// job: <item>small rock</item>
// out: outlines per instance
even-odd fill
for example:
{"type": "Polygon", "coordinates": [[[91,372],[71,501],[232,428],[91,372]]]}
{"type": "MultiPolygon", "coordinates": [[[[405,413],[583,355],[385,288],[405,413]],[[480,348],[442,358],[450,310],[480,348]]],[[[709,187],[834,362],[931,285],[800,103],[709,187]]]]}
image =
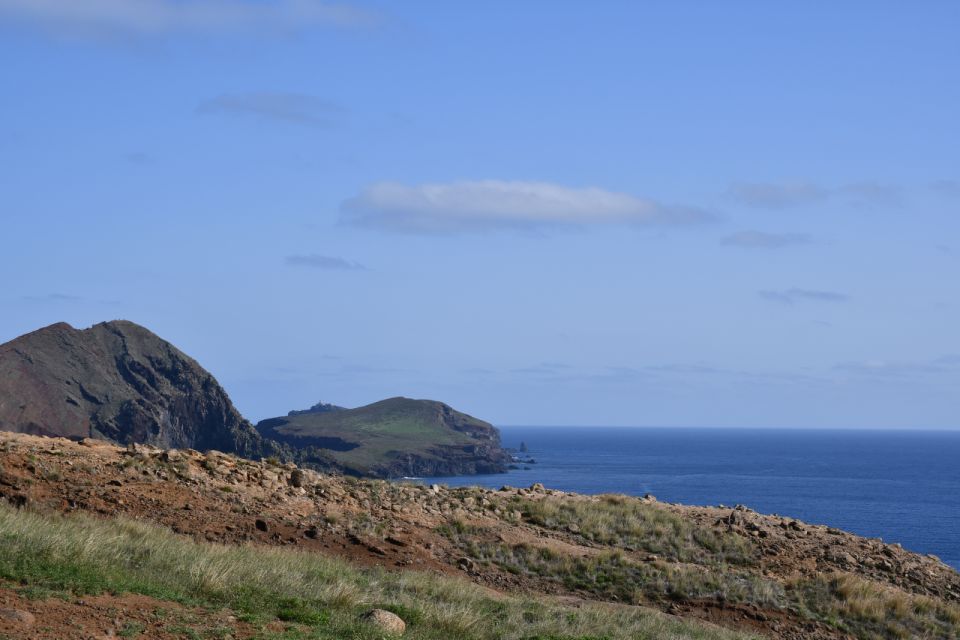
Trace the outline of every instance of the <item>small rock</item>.
{"type": "Polygon", "coordinates": [[[465,557],[461,557],[457,562],[458,567],[463,570],[469,572],[473,571],[475,568],[475,563],[469,558],[465,557]]]}
{"type": "Polygon", "coordinates": [[[402,635],[405,630],[406,624],[400,617],[393,613],[382,609],[374,609],[363,616],[363,620],[372,625],[389,634],[398,635],[402,635]]]}
{"type": "Polygon", "coordinates": [[[26,611],[15,609],[0,609],[0,620],[2,620],[19,623],[25,626],[31,626],[35,623],[35,619],[34,615],[26,611]]]}
{"type": "Polygon", "coordinates": [[[255,528],[260,531],[267,532],[269,528],[265,520],[261,519],[256,519],[255,524],[255,528]]]}

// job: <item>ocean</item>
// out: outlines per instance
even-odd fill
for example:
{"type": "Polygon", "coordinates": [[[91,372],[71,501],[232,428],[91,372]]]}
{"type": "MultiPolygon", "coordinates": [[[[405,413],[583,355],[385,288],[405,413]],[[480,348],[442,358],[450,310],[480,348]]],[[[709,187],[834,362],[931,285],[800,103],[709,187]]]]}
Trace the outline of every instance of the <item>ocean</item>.
{"type": "Polygon", "coordinates": [[[430,479],[449,486],[477,485],[495,488],[505,485],[520,487],[539,482],[551,488],[582,493],[654,494],[661,501],[698,505],[745,505],[763,513],[775,513],[818,524],[825,524],[892,543],[898,542],[911,551],[935,554],[948,564],[960,570],[960,431],[800,430],[689,428],[526,427],[501,427],[504,445],[515,449],[525,442],[535,463],[504,474],[430,479]]]}

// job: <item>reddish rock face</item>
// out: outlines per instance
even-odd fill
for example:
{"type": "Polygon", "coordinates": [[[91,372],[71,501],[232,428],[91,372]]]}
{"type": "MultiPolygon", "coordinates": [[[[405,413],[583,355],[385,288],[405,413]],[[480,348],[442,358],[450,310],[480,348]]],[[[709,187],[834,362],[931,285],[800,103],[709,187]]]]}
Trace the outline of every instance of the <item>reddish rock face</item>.
{"type": "Polygon", "coordinates": [[[122,443],[146,443],[169,448],[217,449],[249,455],[262,454],[262,437],[242,418],[215,379],[195,361],[142,326],[126,321],[111,321],[80,331],[63,322],[32,332],[0,346],[0,430],[70,438],[95,437],[122,443]]]}

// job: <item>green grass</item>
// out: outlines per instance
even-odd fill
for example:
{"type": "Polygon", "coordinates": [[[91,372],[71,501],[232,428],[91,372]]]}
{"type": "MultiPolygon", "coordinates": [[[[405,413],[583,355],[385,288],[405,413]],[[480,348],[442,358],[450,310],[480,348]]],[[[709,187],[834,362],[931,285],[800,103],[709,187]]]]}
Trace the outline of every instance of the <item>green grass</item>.
{"type": "Polygon", "coordinates": [[[281,634],[263,631],[261,638],[381,640],[376,631],[360,621],[360,614],[374,607],[389,608],[407,619],[409,627],[404,637],[416,640],[492,640],[661,639],[733,639],[747,636],[686,621],[676,620],[647,609],[597,603],[575,608],[565,607],[544,598],[538,600],[495,595],[464,580],[419,573],[354,568],[345,562],[315,554],[265,547],[230,547],[195,542],[154,526],[126,520],[98,520],[83,516],[55,516],[15,510],[0,504],[0,579],[45,594],[58,593],[67,597],[100,593],[134,593],[211,610],[229,608],[242,620],[261,626],[279,619],[290,624],[281,634]]]}

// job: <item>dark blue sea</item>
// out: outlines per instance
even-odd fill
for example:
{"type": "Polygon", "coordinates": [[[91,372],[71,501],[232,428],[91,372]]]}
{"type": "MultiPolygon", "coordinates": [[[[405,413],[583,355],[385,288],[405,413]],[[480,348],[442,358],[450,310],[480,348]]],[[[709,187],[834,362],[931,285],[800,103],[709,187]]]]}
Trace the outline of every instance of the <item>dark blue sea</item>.
{"type": "Polygon", "coordinates": [[[504,474],[430,480],[451,485],[526,486],[539,481],[548,487],[583,493],[653,494],[661,501],[700,505],[743,504],[763,513],[776,513],[901,544],[912,551],[934,554],[960,570],[960,432],[851,430],[775,430],[692,428],[506,427],[501,429],[505,446],[519,448],[524,441],[536,463],[504,474]]]}

